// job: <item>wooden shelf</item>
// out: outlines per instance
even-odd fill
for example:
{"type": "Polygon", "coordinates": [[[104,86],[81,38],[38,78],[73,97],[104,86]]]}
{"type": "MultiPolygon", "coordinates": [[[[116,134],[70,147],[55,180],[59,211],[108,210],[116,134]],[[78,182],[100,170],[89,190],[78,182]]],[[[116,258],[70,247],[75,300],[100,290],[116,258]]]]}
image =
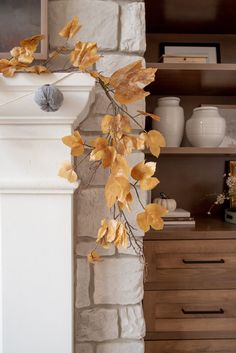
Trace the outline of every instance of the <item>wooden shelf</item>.
{"type": "MultiPolygon", "coordinates": [[[[187,147],[166,147],[161,149],[161,154],[164,155],[236,155],[236,146],[234,147],[221,147],[215,148],[187,147]]],[[[149,150],[146,154],[150,154],[149,150]]]]}
{"type": "MultiPolygon", "coordinates": [[[[184,0],[145,0],[146,10],[147,33],[153,33],[157,32],[162,33],[201,33],[205,34],[212,33],[231,34],[236,33],[235,19],[236,15],[236,4],[235,0],[200,0],[196,1],[184,0]]],[[[179,41],[181,42],[181,37],[179,41]]]]}
{"type": "Polygon", "coordinates": [[[156,95],[196,95],[225,96],[236,96],[236,64],[175,64],[153,63],[148,63],[147,66],[157,68],[156,81],[147,87],[147,90],[156,95]]]}
{"type": "Polygon", "coordinates": [[[173,240],[177,238],[180,239],[209,239],[226,238],[231,239],[236,238],[236,225],[224,222],[222,219],[211,216],[196,218],[196,226],[165,226],[163,230],[159,231],[151,230],[145,235],[144,240],[173,240]]]}

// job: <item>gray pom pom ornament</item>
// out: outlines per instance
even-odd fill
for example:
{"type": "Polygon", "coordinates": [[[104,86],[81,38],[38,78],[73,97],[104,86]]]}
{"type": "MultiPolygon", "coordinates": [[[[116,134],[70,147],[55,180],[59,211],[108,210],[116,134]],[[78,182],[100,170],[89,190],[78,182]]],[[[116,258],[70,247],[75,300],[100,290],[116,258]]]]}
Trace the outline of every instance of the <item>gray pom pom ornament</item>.
{"type": "Polygon", "coordinates": [[[45,84],[37,89],[35,93],[34,100],[40,107],[43,111],[50,112],[54,112],[58,110],[61,106],[63,102],[64,99],[63,94],[58,88],[54,86],[49,84],[45,84]]]}

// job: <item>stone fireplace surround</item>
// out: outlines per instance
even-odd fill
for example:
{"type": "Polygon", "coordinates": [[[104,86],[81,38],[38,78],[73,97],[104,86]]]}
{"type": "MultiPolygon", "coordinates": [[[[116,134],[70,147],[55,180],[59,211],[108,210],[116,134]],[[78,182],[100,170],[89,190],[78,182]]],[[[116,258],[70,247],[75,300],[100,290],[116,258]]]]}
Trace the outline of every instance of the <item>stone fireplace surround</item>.
{"type": "MultiPolygon", "coordinates": [[[[86,257],[87,253],[93,246],[100,220],[110,215],[103,201],[103,196],[106,173],[101,169],[88,187],[87,184],[92,172],[86,163],[77,169],[81,179],[79,191],[75,193],[74,203],[75,263],[74,285],[75,317],[75,323],[74,332],[76,353],[144,353],[143,339],[145,332],[145,326],[142,309],[143,287],[143,267],[135,253],[130,248],[117,251],[113,248],[102,251],[104,261],[94,266],[87,263],[86,257]]],[[[49,0],[49,40],[51,49],[59,44],[57,32],[73,15],[78,15],[83,26],[80,35],[81,40],[97,41],[103,57],[97,65],[97,69],[108,75],[118,68],[136,60],[141,59],[145,50],[145,22],[144,3],[140,1],[80,0],[49,0]]],[[[102,92],[98,89],[93,89],[90,84],[90,92],[85,110],[81,113],[77,100],[73,105],[74,113],[73,118],[80,116],[80,122],[73,126],[78,126],[86,139],[92,138],[99,133],[101,117],[107,112],[108,103],[102,92]]],[[[64,326],[67,337],[68,348],[57,350],[61,345],[61,335],[55,335],[49,339],[57,345],[56,351],[51,349],[50,353],[73,353],[68,338],[72,333],[71,318],[68,313],[69,324],[64,326]]],[[[68,294],[67,298],[70,302],[70,285],[71,277],[67,278],[65,269],[60,262],[51,260],[56,272],[64,269],[65,273],[60,279],[68,284],[64,288],[64,295],[68,294]]],[[[68,237],[69,244],[62,238],[62,242],[56,245],[56,239],[51,239],[51,255],[57,254],[57,248],[63,245],[72,246],[68,237]]],[[[70,206],[71,193],[63,183],[65,192],[60,196],[63,200],[67,193],[67,216],[72,210],[70,206]]],[[[131,166],[143,159],[143,153],[135,153],[130,159],[131,166]]],[[[60,148],[61,160],[68,159],[68,151],[62,144],[60,148]]],[[[134,213],[130,215],[131,222],[135,223],[135,214],[139,209],[139,205],[136,199],[133,207],[134,213]]],[[[61,290],[54,286],[53,293],[56,302],[58,297],[62,299],[61,290]]],[[[130,106],[130,110],[144,109],[144,102],[130,106]]],[[[43,347],[29,351],[36,353],[48,353],[43,347]]],[[[56,164],[59,159],[54,159],[49,173],[55,172],[56,164]]],[[[63,136],[64,132],[56,127],[56,134],[63,136]]],[[[2,351],[0,346],[0,353],[15,353],[15,350],[2,351]]],[[[67,228],[68,235],[72,226],[68,219],[67,228]]],[[[32,312],[37,323],[37,309],[32,312]]],[[[67,276],[71,269],[67,263],[67,276]]],[[[55,217],[59,226],[60,217],[55,217]]],[[[52,197],[48,194],[48,205],[52,197]]],[[[142,239],[143,233],[136,234],[142,239]]],[[[20,353],[30,353],[25,349],[20,353]]],[[[51,327],[57,323],[51,321],[51,327]]],[[[144,203],[147,195],[143,194],[144,203]]],[[[60,300],[57,303],[60,308],[60,300]]],[[[36,245],[34,251],[38,250],[36,245]]]]}

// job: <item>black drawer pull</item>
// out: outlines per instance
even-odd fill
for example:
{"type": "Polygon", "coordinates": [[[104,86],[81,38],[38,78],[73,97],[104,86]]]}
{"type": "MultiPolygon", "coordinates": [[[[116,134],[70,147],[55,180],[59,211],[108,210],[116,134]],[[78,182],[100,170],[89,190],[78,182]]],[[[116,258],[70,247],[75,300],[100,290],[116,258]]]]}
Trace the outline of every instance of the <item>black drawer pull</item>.
{"type": "Polygon", "coordinates": [[[185,264],[218,264],[225,263],[225,260],[224,259],[216,260],[187,260],[184,259],[181,261],[185,264]]]}
{"type": "Polygon", "coordinates": [[[221,308],[218,310],[211,310],[207,311],[209,310],[203,311],[205,310],[198,310],[200,311],[195,310],[191,311],[192,310],[186,310],[182,308],[183,315],[184,314],[186,315],[191,314],[189,315],[194,314],[224,314],[224,310],[221,308]]]}

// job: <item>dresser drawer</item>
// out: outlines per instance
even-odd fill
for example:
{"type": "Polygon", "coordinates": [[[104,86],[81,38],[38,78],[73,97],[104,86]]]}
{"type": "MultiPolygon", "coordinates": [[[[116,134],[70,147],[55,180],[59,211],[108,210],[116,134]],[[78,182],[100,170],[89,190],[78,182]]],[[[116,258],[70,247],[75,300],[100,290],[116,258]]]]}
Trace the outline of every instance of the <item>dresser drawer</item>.
{"type": "Polygon", "coordinates": [[[176,241],[146,241],[144,247],[146,260],[148,264],[146,284],[146,289],[215,289],[228,288],[232,289],[236,288],[236,240],[180,240],[176,241]]]}
{"type": "Polygon", "coordinates": [[[200,290],[198,291],[149,291],[145,292],[144,301],[144,308],[148,337],[154,338],[171,339],[222,338],[236,338],[236,291],[227,290],[209,291],[200,290]]]}
{"type": "Polygon", "coordinates": [[[145,353],[236,353],[236,339],[234,340],[189,340],[183,341],[185,340],[157,341],[145,341],[145,353]]]}

